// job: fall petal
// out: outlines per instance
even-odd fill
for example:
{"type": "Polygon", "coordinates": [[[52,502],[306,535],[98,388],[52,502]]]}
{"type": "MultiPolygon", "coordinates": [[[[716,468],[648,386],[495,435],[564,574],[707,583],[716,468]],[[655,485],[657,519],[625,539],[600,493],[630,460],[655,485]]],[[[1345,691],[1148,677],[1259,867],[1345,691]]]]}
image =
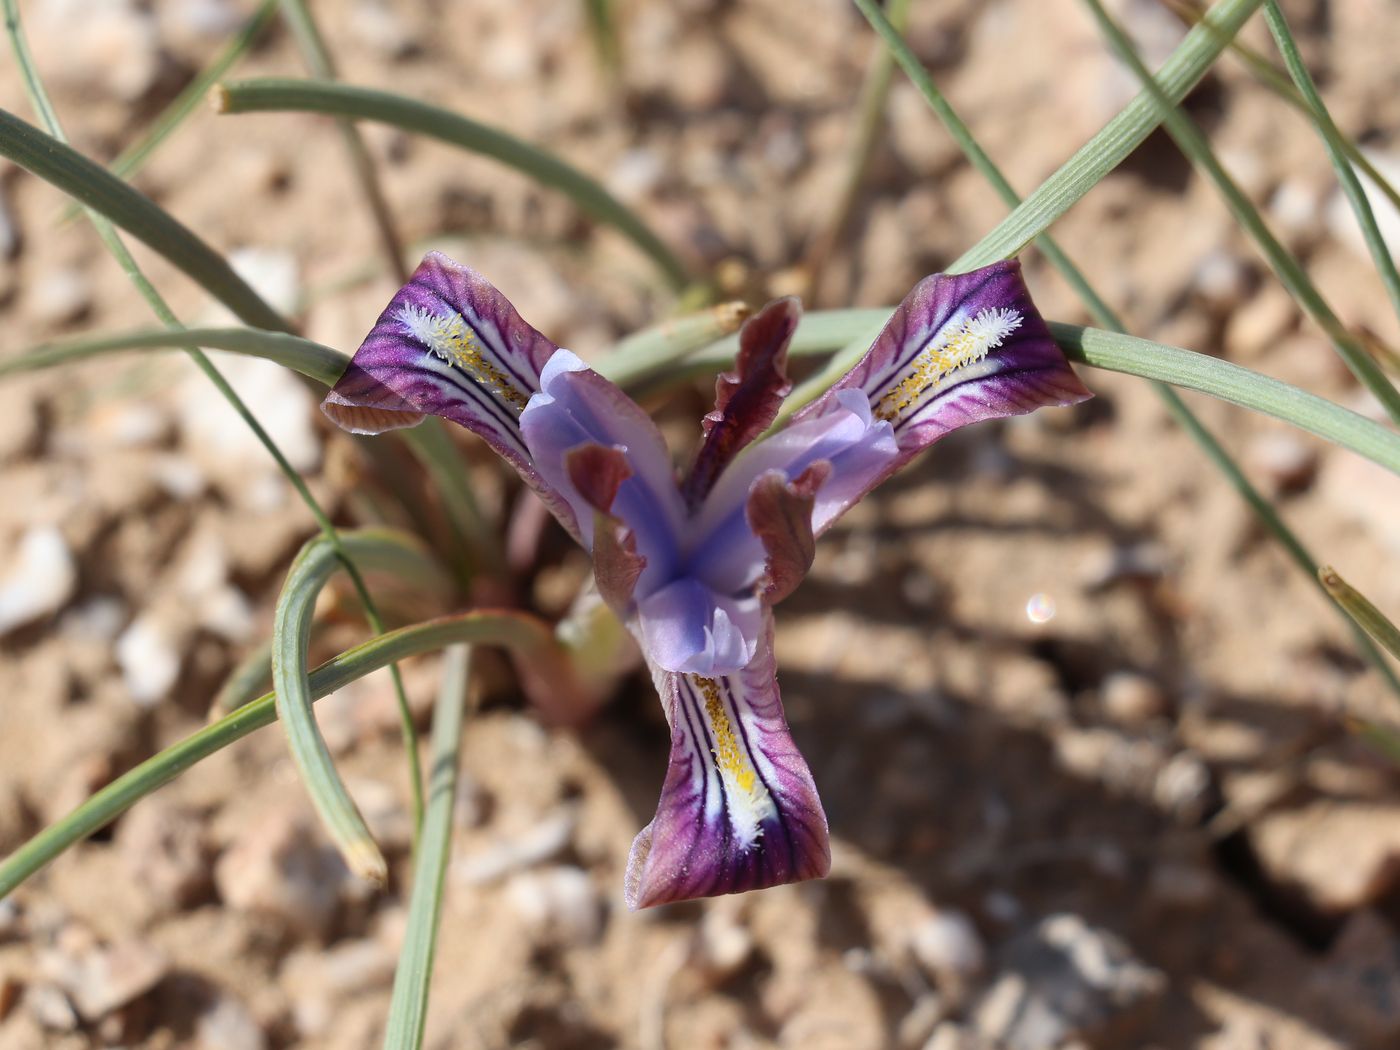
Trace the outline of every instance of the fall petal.
{"type": "Polygon", "coordinates": [[[558,348],[521,318],[504,295],[476,272],[435,251],[427,255],[407,283],[394,296],[321,406],[334,423],[355,433],[372,434],[417,424],[427,415],[441,416],[474,431],[516,468],[576,536],[578,531],[570,511],[548,488],[531,462],[520,431],[521,412],[539,387],[541,371],[558,348]]]}
{"type": "Polygon", "coordinates": [[[668,674],[657,675],[673,733],[668,771],[655,818],[633,841],[624,890],[628,907],[636,909],[679,900],[764,888],[825,875],[831,866],[827,824],[810,772],[792,739],[783,714],[772,655],[770,623],[754,660],[740,672],[720,677],[668,674]]]}
{"type": "Polygon", "coordinates": [[[842,396],[856,390],[868,401],[873,418],[890,423],[900,454],[886,468],[887,475],[944,434],[970,423],[1026,413],[1040,407],[1071,405],[1092,396],[1075,375],[1032,302],[1021,276],[1019,262],[1012,259],[961,275],[936,275],[923,279],[903,301],[869,351],[831,390],[794,417],[794,427],[833,411],[842,396]]]}

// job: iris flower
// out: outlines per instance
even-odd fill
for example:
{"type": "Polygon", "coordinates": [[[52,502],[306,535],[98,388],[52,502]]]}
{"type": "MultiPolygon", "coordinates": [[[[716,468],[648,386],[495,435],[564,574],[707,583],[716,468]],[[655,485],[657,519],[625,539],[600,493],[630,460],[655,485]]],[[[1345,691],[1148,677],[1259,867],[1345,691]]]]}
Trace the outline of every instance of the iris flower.
{"type": "Polygon", "coordinates": [[[1014,260],[969,273],[925,277],[901,304],[865,356],[824,394],[767,435],[789,390],[785,355],[801,311],[795,298],[772,301],[742,327],[736,369],[718,377],[715,409],[702,419],[703,439],[691,468],[680,478],[654,421],[618,387],[526,323],[502,294],[474,271],[433,252],[391,301],[322,406],[331,421],[355,433],[374,434],[441,416],[475,432],[516,469],[575,540],[591,553],[598,589],[641,644],[672,733],[669,763],[656,815],[632,845],[623,894],[631,909],[824,876],[830,863],[827,822],[811,775],[785,723],[775,671],[772,606],[794,590],[812,565],[815,539],[856,502],[936,439],[967,424],[1088,398],[1031,302],[1014,260]]]}

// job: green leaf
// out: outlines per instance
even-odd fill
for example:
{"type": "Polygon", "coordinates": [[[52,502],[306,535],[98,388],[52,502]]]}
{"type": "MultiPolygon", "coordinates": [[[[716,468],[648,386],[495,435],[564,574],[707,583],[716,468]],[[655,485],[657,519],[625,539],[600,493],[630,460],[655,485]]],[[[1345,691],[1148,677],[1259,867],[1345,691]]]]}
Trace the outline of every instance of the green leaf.
{"type": "MultiPolygon", "coordinates": [[[[263,0],[262,4],[225,46],[186,86],[166,107],[140,138],[124,149],[110,165],[108,170],[117,177],[126,180],[138,173],[157,149],[205,100],[209,91],[250,48],[271,22],[276,12],[277,0],[263,0]]],[[[70,221],[78,215],[77,206],[69,206],[63,213],[60,221],[70,221]]]]}
{"type": "Polygon", "coordinates": [[[1301,56],[1283,13],[1275,0],[1265,0],[1265,18],[1291,77],[1305,102],[1305,109],[1323,140],[1331,162],[1363,233],[1364,240],[1371,254],[1396,314],[1400,317],[1400,276],[1376,221],[1371,205],[1349,159],[1346,140],[1334,122],[1301,56]]]}
{"type": "Polygon", "coordinates": [[[286,322],[204,241],[151,200],[65,144],[5,111],[0,109],[0,154],[66,193],[143,242],[200,285],[249,326],[286,331],[286,322]]]}
{"type": "MultiPolygon", "coordinates": [[[[952,273],[966,272],[1012,256],[1046,229],[1137,148],[1163,120],[1157,105],[1150,92],[1143,91],[1018,206],[1011,214],[948,269],[952,273]]],[[[1196,84],[1263,0],[1221,0],[1193,27],[1154,77],[1161,94],[1178,104],[1196,84]]]]}
{"type": "Polygon", "coordinates": [[[1394,657],[1400,660],[1400,629],[1363,595],[1349,584],[1330,566],[1323,566],[1318,571],[1318,578],[1327,592],[1350,617],[1394,657]]]}
{"type": "MultiPolygon", "coordinates": [[[[657,354],[670,362],[664,370],[642,370],[618,377],[607,357],[600,368],[637,399],[644,399],[681,383],[733,368],[739,345],[737,335],[731,335],[694,352],[681,354],[682,345],[658,348],[657,354]]],[[[789,356],[799,358],[826,355],[856,339],[879,331],[892,312],[892,307],[805,312],[802,316],[789,348],[789,356]]]]}
{"type": "Polygon", "coordinates": [[[1283,420],[1366,457],[1400,475],[1400,435],[1350,410],[1278,380],[1210,356],[1114,332],[1050,322],[1051,333],[1072,360],[1108,370],[1167,382],[1174,386],[1189,388],[1283,420]]]}
{"type": "MultiPolygon", "coordinates": [[[[391,272],[401,285],[407,282],[410,276],[402,246],[370,152],[353,121],[341,117],[337,124],[356,183],[373,220],[382,252],[391,272]]],[[[302,0],[280,0],[284,20],[291,29],[304,63],[314,78],[329,82],[337,80],[335,64],[307,4],[302,0]]]]}
{"type": "Polygon", "coordinates": [[[683,288],[691,281],[686,269],[665,244],[640,218],[595,181],[555,155],[506,132],[425,102],[382,91],[336,83],[279,79],[262,79],[228,83],[217,89],[216,103],[221,113],[234,114],[257,112],[309,112],[381,122],[494,158],[565,194],[585,213],[621,232],[657,263],[675,289],[683,288]]]}
{"type": "MultiPolygon", "coordinates": [[[[318,537],[308,542],[294,561],[277,602],[272,639],[272,664],[278,714],[283,723],[292,755],[322,822],[353,873],[381,885],[387,877],[386,863],[338,773],[312,711],[312,693],[307,661],[312,619],[317,598],[331,575],[343,565],[341,554],[326,537],[318,537]]],[[[412,537],[379,530],[342,533],[343,552],[361,569],[379,569],[393,572],[424,587],[440,584],[444,577],[436,560],[412,537]]],[[[420,779],[415,769],[414,784],[420,779]]]]}
{"type": "Polygon", "coordinates": [[[1214,182],[1236,220],[1247,231],[1290,294],[1324,332],[1341,358],[1358,380],[1378,399],[1393,422],[1400,423],[1400,393],[1331,309],[1299,263],[1274,236],[1257,209],[1221,165],[1209,143],[1194,121],[1176,106],[1177,100],[1158,90],[1127,37],[1106,12],[1099,0],[1084,0],[1115,50],[1145,86],[1145,92],[1180,151],[1214,182]]]}
{"type": "MultiPolygon", "coordinates": [[[[1159,381],[1151,384],[1173,418],[1198,445],[1311,582],[1316,584],[1317,562],[1267,499],[1253,485],[1217,438],[1206,428],[1173,388],[1159,381]]],[[[976,170],[984,176],[1009,207],[1014,208],[1021,202],[1018,194],[940,91],[925,67],[919,62],[883,11],[870,0],[856,0],[856,4],[886,44],[888,53],[893,55],[976,170]]],[[[1099,326],[1122,333],[1126,327],[1050,234],[1044,233],[1033,243],[1073,288],[1099,326]]],[[[1400,695],[1400,679],[1368,637],[1348,620],[1359,650],[1396,693],[1400,695]]]]}
{"type": "MultiPolygon", "coordinates": [[[[1290,105],[1307,115],[1309,111],[1308,103],[1294,85],[1286,72],[1253,48],[1236,38],[1230,42],[1230,51],[1242,60],[1256,80],[1277,94],[1290,105]]],[[[1373,165],[1353,139],[1343,135],[1343,148],[1348,158],[1396,208],[1400,211],[1400,191],[1373,165]]],[[[1196,0],[1162,0],[1190,25],[1200,21],[1202,9],[1196,0]]]]}
{"type": "Polygon", "coordinates": [[[98,358],[114,353],[138,350],[175,350],[195,346],[270,360],[328,386],[334,385],[349,363],[349,358],[339,351],[304,338],[279,331],[270,331],[254,328],[194,328],[190,329],[153,329],[79,339],[46,345],[0,361],[0,377],[98,358]]]}
{"type": "Polygon", "coordinates": [[[210,721],[214,720],[251,702],[268,691],[272,684],[272,646],[270,638],[258,644],[241,659],[225,681],[210,707],[210,721]]]}
{"type": "Polygon", "coordinates": [[[665,371],[675,362],[737,330],[748,315],[748,309],[742,302],[734,301],[719,304],[698,312],[671,319],[636,333],[624,339],[597,364],[600,372],[622,386],[634,385],[665,371]]]}
{"type": "Polygon", "coordinates": [[[441,691],[434,711],[428,805],[415,861],[405,934],[396,970],[384,1041],[385,1050],[417,1050],[422,1044],[450,847],[463,721],[467,703],[471,649],[461,645],[447,649],[441,691]]]}
{"type": "MultiPolygon", "coordinates": [[[[65,850],[96,832],[138,801],[195,764],[258,729],[274,723],[277,717],[275,694],[267,694],[143,762],[95,793],[63,818],[38,833],[0,863],[0,900],[65,850]]],[[[494,610],[467,612],[387,632],[341,654],[310,672],[310,695],[317,700],[395,661],[457,643],[504,646],[536,668],[559,668],[563,662],[549,625],[523,612],[494,610]]]]}
{"type": "MultiPolygon", "coordinates": [[[[1278,380],[1208,355],[1114,332],[1049,321],[1053,336],[1071,360],[1094,367],[1188,388],[1282,420],[1360,454],[1396,473],[1400,473],[1400,435],[1350,410],[1278,380]]],[[[868,324],[872,315],[887,317],[891,311],[887,309],[820,311],[805,314],[793,342],[793,356],[814,356],[845,345],[852,331],[868,324]]],[[[707,368],[726,351],[723,342],[698,354],[686,368],[707,368]]]]}
{"type": "Polygon", "coordinates": [[[404,441],[428,473],[433,490],[441,500],[455,541],[464,560],[460,570],[464,589],[475,575],[501,575],[505,561],[499,537],[481,511],[471,485],[470,475],[442,420],[431,417],[418,426],[402,431],[404,441]]]}
{"type": "MultiPolygon", "coordinates": [[[[1043,183],[1023,199],[1007,217],[947,269],[951,273],[966,272],[1012,256],[1041,234],[1130,154],[1161,122],[1162,116],[1151,93],[1143,91],[1043,183]]],[[[1178,103],[1201,77],[1263,0],[1221,0],[1191,29],[1157,74],[1159,92],[1178,103]]],[[[786,401],[779,419],[780,423],[824,392],[858,360],[878,332],[878,327],[847,344],[821,371],[799,386],[786,401]]],[[[872,4],[858,0],[858,4],[893,49],[901,46],[899,35],[886,20],[872,18],[872,4]]],[[[912,77],[919,65],[910,54],[901,64],[912,77]]]]}

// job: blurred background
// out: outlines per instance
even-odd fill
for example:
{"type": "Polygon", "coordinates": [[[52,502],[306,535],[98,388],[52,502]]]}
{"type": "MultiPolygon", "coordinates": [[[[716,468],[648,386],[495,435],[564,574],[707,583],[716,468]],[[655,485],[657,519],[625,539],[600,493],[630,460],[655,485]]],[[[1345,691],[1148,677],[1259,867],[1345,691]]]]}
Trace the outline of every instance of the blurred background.
{"type": "MultiPolygon", "coordinates": [[[[486,667],[483,706],[469,726],[427,1046],[443,1048],[1169,1048],[1308,1050],[1400,1044],[1400,807],[1393,764],[1348,733],[1349,718],[1387,719],[1388,697],[1337,619],[1139,380],[1085,371],[1094,402],[956,434],[850,514],[821,545],[813,576],[778,610],[780,679],[795,738],[810,761],[833,827],[834,868],[826,881],[630,915],[620,900],[627,846],[654,810],[668,738],[656,696],[638,677],[581,730],[550,729],[521,699],[504,664],[486,667]]],[[[828,241],[875,37],[840,0],[620,0],[618,72],[600,66],[582,2],[327,1],[313,5],[343,78],[449,106],[558,151],[641,212],[688,262],[735,299],[803,291],[811,308],[890,305],[977,240],[1006,212],[904,79],[894,79],[886,127],[845,228],[828,241]]],[[[269,634],[276,590],[314,523],[253,438],[182,356],[124,356],[0,382],[0,854],[145,757],[195,730],[234,664],[269,634]]],[[[278,731],[265,730],[193,769],[0,903],[0,1047],[119,1046],[257,1050],[378,1046],[404,917],[409,825],[405,776],[388,680],[377,674],[320,705],[323,728],[396,873],[384,892],[351,879],[319,830],[278,731]]],[[[351,353],[393,291],[333,122],[299,114],[223,116],[202,109],[158,151],[134,183],[212,243],[309,337],[351,353]]],[[[1158,134],[1056,225],[1055,235],[1136,334],[1225,357],[1371,414],[1372,406],[1238,231],[1214,192],[1158,134]]],[[[439,246],[490,277],[536,328],[589,358],[674,306],[652,265],[616,234],[590,226],[567,200],[494,163],[380,126],[364,126],[398,230],[415,251],[439,246]]],[[[1035,187],[1135,94],[1082,7],[1068,0],[925,0],[912,4],[910,43],[1018,190],[1035,187]]],[[[107,163],[223,48],[253,12],[238,0],[29,0],[21,6],[36,59],[76,148],[107,163]]],[[[1396,346],[1395,322],[1313,130],[1226,54],[1187,103],[1229,167],[1345,320],[1396,346]]],[[[1192,396],[1191,402],[1311,547],[1393,614],[1399,606],[1400,481],[1365,461],[1269,421],[1192,396]]],[[[144,306],[83,222],[60,223],[65,200],[36,179],[0,161],[0,354],[83,334],[152,326],[144,306]]],[[[1400,6],[1385,0],[1295,0],[1284,5],[1335,117],[1392,177],[1400,174],[1400,6]]],[[[304,385],[273,365],[218,360],[340,523],[371,521],[383,461],[325,425],[304,385]]],[[[552,525],[514,599],[551,617],[565,611],[587,569],[552,525]]],[[[1156,0],[1111,5],[1154,64],[1180,41],[1183,23],[1156,0]]],[[[136,245],[139,259],[188,324],[230,322],[178,273],[136,245]]],[[[517,492],[473,439],[462,437],[463,463],[496,521],[511,514],[517,492]]],[[[274,21],[234,75],[305,75],[291,36],[274,21]]],[[[1087,322],[1069,289],[1030,251],[1027,280],[1047,317],[1087,322]]],[[[322,656],[364,637],[351,598],[339,594],[323,608],[322,656]]],[[[661,406],[678,448],[693,440],[708,381],[661,406]]],[[[419,658],[405,675],[426,726],[438,662],[419,658]]],[[[0,60],[0,106],[33,120],[14,62],[0,60]]],[[[399,619],[435,612],[410,594],[399,619]]],[[[1242,37],[1272,56],[1262,23],[1242,37]]]]}

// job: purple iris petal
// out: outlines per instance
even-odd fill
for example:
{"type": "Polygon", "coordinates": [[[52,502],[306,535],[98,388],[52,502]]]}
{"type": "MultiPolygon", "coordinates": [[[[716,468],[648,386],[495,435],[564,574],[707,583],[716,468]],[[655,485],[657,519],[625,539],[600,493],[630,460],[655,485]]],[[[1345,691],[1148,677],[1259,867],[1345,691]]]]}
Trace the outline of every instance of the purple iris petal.
{"type": "Polygon", "coordinates": [[[934,275],[921,281],[900,305],[866,355],[823,396],[793,417],[793,428],[828,414],[855,390],[868,401],[873,417],[891,424],[900,452],[881,475],[872,479],[870,488],[944,434],[973,422],[1027,413],[1039,407],[1071,405],[1092,396],[1073,372],[1036,309],[1023,282],[1018,261],[1010,259],[963,275],[934,275]]]}
{"type": "Polygon", "coordinates": [[[743,671],[724,676],[661,674],[657,676],[671,729],[671,750],[666,779],[655,818],[635,839],[629,859],[624,892],[627,905],[634,909],[685,899],[745,891],[824,876],[831,866],[827,824],[810,772],[791,737],[782,709],[772,652],[771,617],[766,614],[757,655],[743,671]]]}
{"type": "Polygon", "coordinates": [[[372,433],[419,424],[426,415],[438,415],[474,431],[517,470],[576,538],[580,535],[572,511],[545,483],[530,458],[520,433],[519,416],[530,398],[539,388],[540,372],[558,347],[521,319],[504,295],[477,273],[437,252],[427,254],[409,281],[394,296],[321,406],[334,423],[355,433],[372,433]]]}
{"type": "Polygon", "coordinates": [[[560,349],[543,367],[540,392],[531,398],[521,418],[521,429],[532,460],[545,482],[572,506],[585,547],[592,548],[593,508],[567,475],[566,454],[584,445],[599,444],[621,450],[633,472],[618,488],[610,510],[634,535],[637,553],[647,561],[637,585],[640,593],[646,593],[664,583],[676,569],[679,537],[686,511],[678,491],[668,450],[652,419],[616,386],[589,368],[571,352],[560,349]]]}
{"type": "Polygon", "coordinates": [[[968,275],[928,277],[907,297],[865,357],[841,381],[776,434],[758,440],[786,394],[785,354],[799,312],[795,300],[773,303],[744,328],[736,371],[721,378],[694,472],[679,489],[665,444],[649,417],[618,388],[524,323],[501,294],[473,272],[434,253],[396,295],[322,407],[346,429],[374,433],[441,415],[478,433],[519,471],[593,557],[600,588],[641,639],[672,730],[670,763],[656,817],[634,842],[624,891],[630,907],[769,886],[824,875],[830,864],[826,822],[809,773],[787,730],[775,678],[770,604],[791,593],[811,565],[815,538],[863,495],[942,434],[970,423],[1088,397],[1029,300],[1016,263],[1000,263],[968,275]]]}

